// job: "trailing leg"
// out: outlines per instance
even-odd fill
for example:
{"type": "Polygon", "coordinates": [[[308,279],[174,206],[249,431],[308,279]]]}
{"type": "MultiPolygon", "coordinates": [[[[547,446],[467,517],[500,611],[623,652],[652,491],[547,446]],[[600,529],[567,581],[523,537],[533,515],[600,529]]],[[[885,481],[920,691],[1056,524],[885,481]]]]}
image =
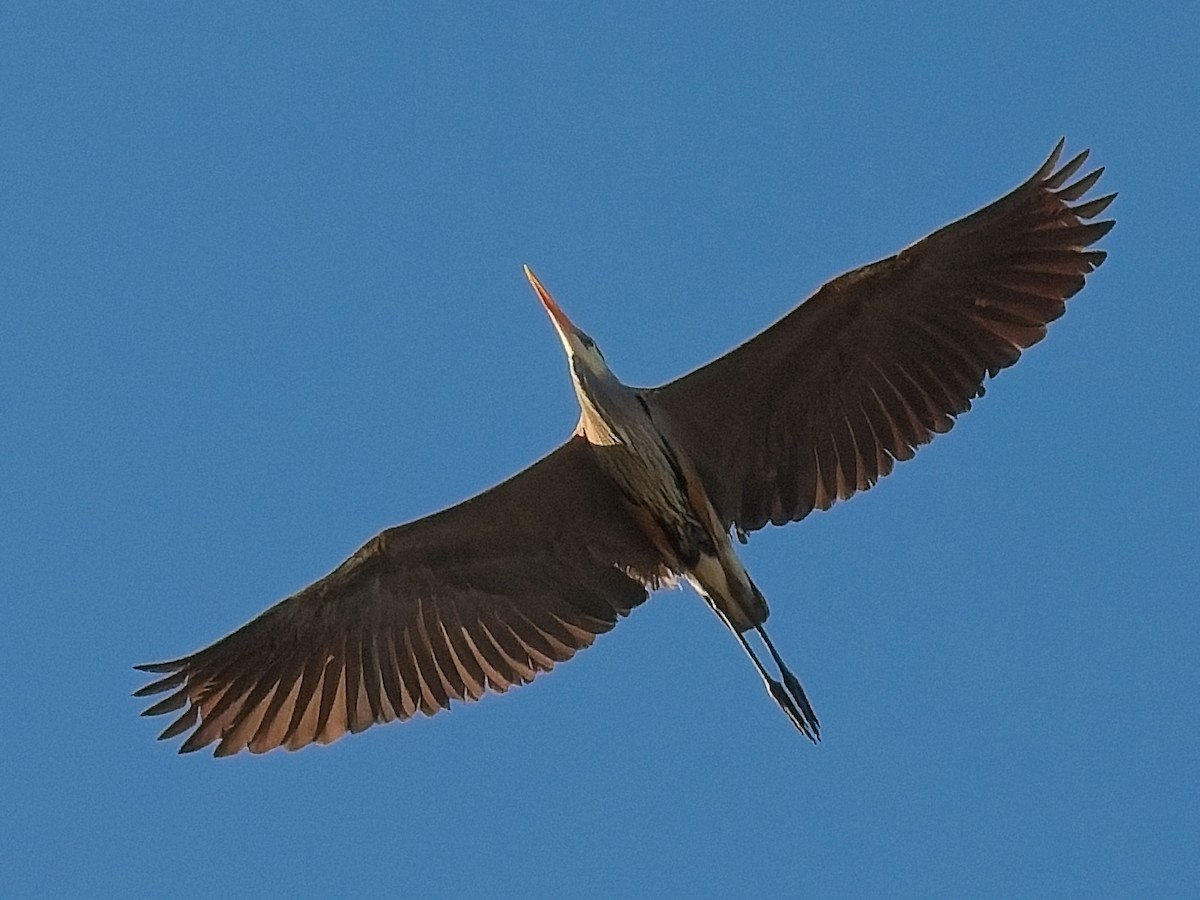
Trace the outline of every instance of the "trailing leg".
{"type": "Polygon", "coordinates": [[[768,673],[744,635],[735,628],[721,610],[710,604],[721,620],[735,636],[751,660],[767,688],[768,692],[799,731],[815,743],[819,740],[819,725],[816,717],[799,682],[785,666],[761,627],[756,626],[787,683],[787,688],[768,673]]]}
{"type": "Polygon", "coordinates": [[[755,627],[771,655],[781,674],[785,685],[804,715],[808,728],[804,730],[807,735],[811,729],[811,736],[816,742],[820,737],[820,729],[817,717],[800,682],[785,664],[765,630],[760,624],[755,627]]]}

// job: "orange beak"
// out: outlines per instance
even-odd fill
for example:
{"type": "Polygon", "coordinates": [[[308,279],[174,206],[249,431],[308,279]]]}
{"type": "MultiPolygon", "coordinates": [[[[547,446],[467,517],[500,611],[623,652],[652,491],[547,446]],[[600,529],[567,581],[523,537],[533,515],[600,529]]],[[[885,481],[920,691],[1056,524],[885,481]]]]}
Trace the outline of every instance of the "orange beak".
{"type": "Polygon", "coordinates": [[[529,266],[525,264],[524,272],[541,302],[551,317],[559,331],[565,335],[575,333],[577,329],[537,278],[529,266]]]}

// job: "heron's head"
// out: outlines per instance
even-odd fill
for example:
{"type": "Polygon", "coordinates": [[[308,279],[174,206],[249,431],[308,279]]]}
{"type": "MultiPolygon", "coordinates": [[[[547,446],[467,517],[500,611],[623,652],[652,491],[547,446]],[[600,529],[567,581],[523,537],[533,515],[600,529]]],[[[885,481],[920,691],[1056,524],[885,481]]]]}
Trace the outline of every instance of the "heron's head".
{"type": "Polygon", "coordinates": [[[620,382],[608,367],[601,352],[592,338],[572,323],[527,265],[525,273],[552,321],[566,352],[573,384],[581,409],[581,417],[577,433],[583,433],[592,444],[612,444],[621,440],[610,422],[629,417],[628,407],[631,402],[632,392],[620,382]]]}
{"type": "Polygon", "coordinates": [[[615,379],[594,340],[571,322],[529,267],[525,266],[524,271],[544,307],[548,313],[564,347],[577,386],[585,386],[596,380],[615,379]]]}

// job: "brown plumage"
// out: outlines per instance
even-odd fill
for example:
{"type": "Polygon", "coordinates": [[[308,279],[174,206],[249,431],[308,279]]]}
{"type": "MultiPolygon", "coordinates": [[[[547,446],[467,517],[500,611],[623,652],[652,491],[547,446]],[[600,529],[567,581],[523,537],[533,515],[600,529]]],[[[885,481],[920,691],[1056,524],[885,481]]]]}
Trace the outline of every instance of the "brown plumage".
{"type": "Polygon", "coordinates": [[[184,659],[139,668],[168,675],[137,692],[139,696],[171,690],[172,694],[145,712],[152,715],[188,708],[162,736],[171,737],[198,725],[180,751],[195,750],[219,739],[217,755],[328,742],[369,725],[449,708],[450,700],[478,699],[487,689],[503,692],[572,657],[648,597],[648,590],[668,576],[581,439],[576,437],[515,477],[459,505],[376,536],[327,577],[274,606],[221,641],[184,659]]]}
{"type": "Polygon", "coordinates": [[[656,390],[629,389],[612,377],[591,340],[573,326],[530,272],[530,277],[564,342],[583,411],[576,435],[544,459],[487,492],[437,514],[382,532],[327,576],[203,650],[170,662],[138,667],[165,676],[138,691],[137,697],[171,691],[145,714],[183,712],[160,736],[167,739],[190,731],[181,753],[216,743],[216,755],[325,743],[378,722],[404,719],[527,682],[591,643],[659,586],[681,575],[693,582],[750,653],[769,690],[799,729],[816,739],[816,715],[762,629],[767,604],[732,552],[727,533],[794,521],[868,488],[937,433],[947,431],[995,375],[1041,338],[1106,254],[1089,248],[1111,229],[1113,221],[1091,222],[1116,195],[1081,202],[1103,169],[1066,184],[1084,162],[1086,151],[1055,171],[1063,142],[1033,177],[1005,197],[889,258],[836,278],[772,327],[713,362],[656,390]],[[783,685],[768,675],[741,633],[756,628],[783,674],[783,685]]]}
{"type": "Polygon", "coordinates": [[[1071,206],[1098,182],[1102,168],[1063,188],[1088,157],[1086,150],[1054,172],[1063,142],[1028,181],[998,201],[939,230],[896,255],[837,277],[781,320],[731,352],[654,392],[706,482],[724,522],[748,531],[799,519],[869,487],[936,434],[947,431],[984,391],[984,380],[1017,361],[1021,351],[1045,337],[1047,324],[1063,314],[1066,300],[1083,288],[1085,277],[1105,260],[1105,252],[1085,250],[1110,231],[1115,221],[1087,222],[1105,210],[1117,194],[1071,206]]]}

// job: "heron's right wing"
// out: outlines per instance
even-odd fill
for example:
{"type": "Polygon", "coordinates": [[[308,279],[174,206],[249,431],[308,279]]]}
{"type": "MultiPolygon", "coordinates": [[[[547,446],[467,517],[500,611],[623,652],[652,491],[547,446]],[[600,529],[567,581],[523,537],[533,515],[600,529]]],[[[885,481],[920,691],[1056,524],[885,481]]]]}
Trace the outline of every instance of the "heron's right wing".
{"type": "Polygon", "coordinates": [[[577,436],[533,466],[483,494],[434,515],[382,532],[331,573],[205,649],[173,661],[138,668],[167,675],[137,692],[137,696],[173,691],[145,714],[184,711],[161,735],[165,739],[192,730],[180,752],[195,750],[219,740],[216,756],[325,743],[380,722],[434,714],[454,700],[476,700],[489,689],[502,692],[570,658],[646,598],[649,590],[671,575],[627,512],[618,490],[599,468],[584,441],[577,436]]]}
{"type": "Polygon", "coordinates": [[[1063,143],[1029,180],[998,201],[939,230],[896,255],[838,277],[774,325],[726,355],[648,394],[667,416],[675,436],[696,465],[723,523],[747,530],[798,520],[870,486],[937,433],[946,431],[983,391],[985,378],[1014,363],[1024,349],[1039,341],[1106,254],[1088,248],[1111,229],[1113,221],[1086,223],[1107,208],[1115,194],[1075,204],[1098,181],[1102,168],[1064,187],[1085,159],[1086,151],[1056,170],[1063,143]]]}

